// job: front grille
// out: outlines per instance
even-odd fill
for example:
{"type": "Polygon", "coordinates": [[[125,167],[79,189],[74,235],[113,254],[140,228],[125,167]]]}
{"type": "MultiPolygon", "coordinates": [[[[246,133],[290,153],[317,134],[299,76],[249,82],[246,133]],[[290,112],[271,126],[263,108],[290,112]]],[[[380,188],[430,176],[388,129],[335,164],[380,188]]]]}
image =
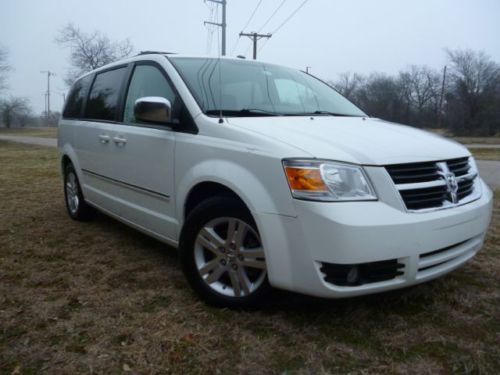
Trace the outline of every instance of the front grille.
{"type": "Polygon", "coordinates": [[[324,276],[325,281],[338,286],[357,286],[365,284],[384,281],[393,279],[403,274],[404,264],[398,262],[396,258],[391,260],[381,261],[357,264],[346,264],[322,263],[320,269],[324,276]]]}
{"type": "Polygon", "coordinates": [[[432,162],[426,163],[419,163],[405,164],[391,165],[386,167],[387,170],[396,184],[416,183],[436,180],[439,177],[436,163],[432,162]]]}
{"type": "Polygon", "coordinates": [[[442,185],[444,186],[439,186],[426,188],[416,189],[401,190],[400,193],[408,209],[415,210],[426,208],[436,207],[440,207],[447,198],[447,194],[448,194],[446,186],[442,185]]]}
{"type": "Polygon", "coordinates": [[[479,192],[476,186],[475,181],[477,174],[475,167],[468,157],[440,161],[412,163],[389,165],[385,167],[396,186],[405,204],[408,211],[417,211],[450,207],[466,203],[478,198],[479,192]]]}
{"type": "Polygon", "coordinates": [[[465,157],[466,158],[463,158],[448,160],[447,163],[449,170],[454,173],[456,177],[467,175],[471,167],[469,162],[469,158],[465,157]]]}

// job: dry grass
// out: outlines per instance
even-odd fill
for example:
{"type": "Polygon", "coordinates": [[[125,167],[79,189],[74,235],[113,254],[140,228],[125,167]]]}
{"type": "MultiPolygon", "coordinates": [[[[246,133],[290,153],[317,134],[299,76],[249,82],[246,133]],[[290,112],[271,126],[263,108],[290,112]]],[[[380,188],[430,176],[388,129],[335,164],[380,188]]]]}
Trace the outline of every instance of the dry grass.
{"type": "Polygon", "coordinates": [[[29,136],[38,137],[57,138],[57,127],[35,127],[31,128],[0,128],[0,135],[10,135],[29,136]]]}
{"type": "Polygon", "coordinates": [[[475,259],[462,268],[439,280],[406,290],[369,297],[339,301],[322,301],[284,293],[279,293],[272,306],[259,311],[233,311],[207,307],[192,294],[179,269],[175,251],[104,216],[91,223],[78,223],[70,220],[65,211],[55,150],[1,142],[0,151],[0,373],[119,373],[129,371],[139,373],[352,373],[496,373],[500,367],[499,345],[500,329],[500,193],[496,197],[493,224],[484,248],[475,259]]]}
{"type": "Polygon", "coordinates": [[[453,137],[454,140],[463,144],[483,144],[487,145],[488,144],[499,145],[500,143],[500,137],[498,136],[492,136],[490,137],[453,137]]]}
{"type": "Polygon", "coordinates": [[[469,148],[469,151],[473,154],[476,159],[481,160],[493,160],[500,161],[500,148],[469,148]]]}
{"type": "Polygon", "coordinates": [[[449,130],[442,128],[440,129],[428,128],[424,130],[441,135],[442,136],[450,138],[454,140],[463,144],[500,144],[500,133],[494,136],[483,137],[463,136],[454,136],[450,134],[449,130]]]}

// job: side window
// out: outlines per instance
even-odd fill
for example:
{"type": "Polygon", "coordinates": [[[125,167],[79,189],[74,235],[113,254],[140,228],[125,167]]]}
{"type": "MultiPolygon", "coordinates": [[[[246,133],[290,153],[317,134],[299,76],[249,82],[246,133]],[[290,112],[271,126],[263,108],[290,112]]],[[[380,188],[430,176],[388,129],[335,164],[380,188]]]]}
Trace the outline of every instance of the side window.
{"type": "Polygon", "coordinates": [[[77,118],[81,117],[81,113],[83,104],[89,85],[90,85],[92,76],[88,75],[75,82],[71,89],[66,102],[63,113],[63,118],[77,118]]]}
{"type": "Polygon", "coordinates": [[[125,74],[127,68],[119,68],[113,70],[104,72],[97,75],[91,90],[86,108],[86,112],[85,117],[90,119],[109,120],[115,120],[120,90],[125,74]]]}
{"type": "Polygon", "coordinates": [[[173,107],[176,99],[175,93],[166,79],[159,69],[154,66],[148,65],[139,65],[135,67],[129,87],[127,95],[124,113],[124,122],[135,123],[137,122],[134,115],[134,107],[136,100],[142,97],[153,96],[162,97],[168,99],[173,107]]]}

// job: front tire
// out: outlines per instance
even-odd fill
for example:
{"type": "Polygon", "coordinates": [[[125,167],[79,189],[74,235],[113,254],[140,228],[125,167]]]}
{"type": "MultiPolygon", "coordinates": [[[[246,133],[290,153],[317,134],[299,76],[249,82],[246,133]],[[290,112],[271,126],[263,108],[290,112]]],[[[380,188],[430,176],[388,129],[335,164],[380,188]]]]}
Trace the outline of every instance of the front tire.
{"type": "Polygon", "coordinates": [[[267,270],[264,251],[256,225],[249,211],[235,199],[223,197],[215,197],[203,202],[190,213],[184,225],[179,246],[182,266],[185,274],[192,288],[208,303],[215,306],[234,307],[253,307],[263,302],[271,289],[267,277],[267,270]]]}
{"type": "Polygon", "coordinates": [[[68,164],[64,170],[64,189],[67,212],[72,219],[79,221],[90,221],[94,216],[95,212],[94,208],[88,205],[85,201],[77,175],[72,164],[68,164]]]}

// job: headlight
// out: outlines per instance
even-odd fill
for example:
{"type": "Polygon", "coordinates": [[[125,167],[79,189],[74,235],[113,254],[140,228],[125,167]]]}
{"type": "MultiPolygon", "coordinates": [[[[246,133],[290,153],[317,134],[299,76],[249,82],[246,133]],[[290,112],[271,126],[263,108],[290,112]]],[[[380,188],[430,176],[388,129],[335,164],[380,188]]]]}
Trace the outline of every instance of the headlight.
{"type": "Polygon", "coordinates": [[[282,161],[291,192],[294,198],[309,200],[324,201],[347,201],[376,200],[377,196],[366,175],[362,167],[343,163],[311,160],[302,160],[289,159],[282,161]]]}

